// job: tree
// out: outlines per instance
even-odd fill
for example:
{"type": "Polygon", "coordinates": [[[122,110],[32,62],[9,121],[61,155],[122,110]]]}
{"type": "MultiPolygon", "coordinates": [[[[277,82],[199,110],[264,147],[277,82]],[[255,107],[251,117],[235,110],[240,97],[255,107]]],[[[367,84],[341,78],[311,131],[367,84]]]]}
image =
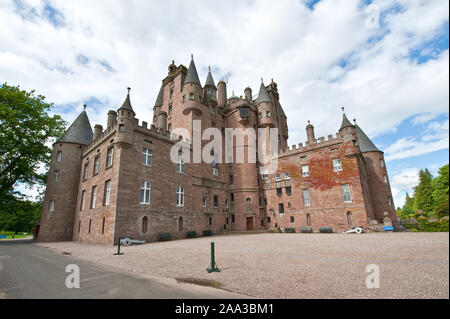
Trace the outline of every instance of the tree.
{"type": "Polygon", "coordinates": [[[0,230],[5,230],[12,231],[16,233],[21,232],[30,232],[34,227],[36,222],[40,220],[41,213],[42,209],[42,204],[40,203],[23,200],[16,199],[15,201],[10,201],[5,205],[0,208],[0,230]]]}
{"type": "Polygon", "coordinates": [[[47,144],[63,134],[66,124],[58,115],[49,116],[48,112],[53,108],[53,104],[46,103],[44,95],[36,95],[34,90],[28,92],[20,90],[19,86],[10,86],[6,82],[0,86],[0,205],[4,205],[11,199],[10,195],[14,193],[14,186],[17,182],[30,185],[45,184],[46,180],[46,173],[39,173],[39,168],[43,168],[47,171],[51,155],[51,149],[47,144]]]}
{"type": "Polygon", "coordinates": [[[415,187],[414,192],[414,200],[415,198],[414,207],[415,211],[421,210],[430,215],[432,214],[433,210],[433,193],[432,180],[432,176],[428,169],[420,170],[419,175],[419,184],[415,187]]]}
{"type": "Polygon", "coordinates": [[[414,216],[415,213],[414,208],[414,198],[411,198],[408,193],[406,193],[405,202],[404,206],[403,207],[397,214],[400,218],[404,219],[408,219],[413,216],[414,216]]]}
{"type": "Polygon", "coordinates": [[[448,208],[449,184],[449,165],[447,164],[440,168],[438,173],[439,175],[433,179],[432,183],[433,191],[433,205],[435,212],[438,207],[440,207],[441,212],[447,202],[447,212],[448,208]]]}

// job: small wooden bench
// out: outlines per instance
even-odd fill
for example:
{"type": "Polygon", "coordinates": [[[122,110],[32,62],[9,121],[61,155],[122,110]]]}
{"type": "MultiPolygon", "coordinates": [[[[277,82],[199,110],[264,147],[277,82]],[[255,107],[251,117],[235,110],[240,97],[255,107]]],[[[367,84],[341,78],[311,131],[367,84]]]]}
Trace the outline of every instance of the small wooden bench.
{"type": "Polygon", "coordinates": [[[196,238],[197,234],[196,235],[196,231],[189,231],[188,233],[187,231],[186,237],[189,238],[196,238]]]}
{"type": "Polygon", "coordinates": [[[333,233],[333,231],[332,227],[321,227],[320,229],[320,233],[333,233]]]}
{"type": "Polygon", "coordinates": [[[212,236],[212,231],[210,230],[204,230],[203,232],[203,236],[212,236]]]}
{"type": "Polygon", "coordinates": [[[162,233],[160,234],[159,235],[159,241],[170,241],[171,239],[171,234],[169,233],[162,233]]]}

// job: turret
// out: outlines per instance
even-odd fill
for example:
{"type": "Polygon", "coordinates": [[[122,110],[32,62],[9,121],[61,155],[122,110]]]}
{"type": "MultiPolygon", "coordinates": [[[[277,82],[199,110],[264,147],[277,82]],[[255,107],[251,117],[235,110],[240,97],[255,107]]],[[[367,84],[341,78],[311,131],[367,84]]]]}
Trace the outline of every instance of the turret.
{"type": "Polygon", "coordinates": [[[245,96],[246,99],[251,102],[252,100],[252,89],[249,87],[247,87],[244,92],[245,96]]]}
{"type": "Polygon", "coordinates": [[[168,116],[166,112],[162,111],[161,110],[158,114],[157,119],[157,125],[158,129],[167,130],[167,116],[168,116]]]}
{"type": "Polygon", "coordinates": [[[223,81],[219,81],[217,86],[218,88],[218,105],[221,107],[225,106],[227,102],[227,90],[226,83],[223,81]]]}
{"type": "Polygon", "coordinates": [[[72,240],[73,234],[75,213],[77,205],[78,185],[80,179],[81,161],[83,151],[86,146],[92,143],[93,139],[93,132],[89,120],[85,111],[83,111],[66,131],[56,142],[53,146],[52,154],[44,202],[39,234],[39,241],[68,241],[72,240]]]}
{"type": "Polygon", "coordinates": [[[204,96],[206,96],[209,101],[217,102],[217,88],[214,82],[211,72],[211,68],[209,66],[209,70],[206,81],[205,80],[204,92],[204,96]]]}
{"type": "Polygon", "coordinates": [[[193,58],[191,55],[191,60],[190,64],[183,86],[183,114],[188,115],[191,111],[198,115],[202,115],[201,99],[202,93],[202,89],[196,68],[193,58]]]}
{"type": "Polygon", "coordinates": [[[308,121],[308,125],[306,126],[307,140],[309,144],[317,143],[316,142],[315,134],[314,130],[314,126],[310,123],[312,122],[308,121]]]}
{"type": "Polygon", "coordinates": [[[113,126],[117,123],[117,112],[113,110],[110,110],[107,115],[107,128],[109,128],[113,126]]]}
{"type": "Polygon", "coordinates": [[[100,137],[103,132],[103,127],[101,125],[97,124],[96,126],[95,124],[94,131],[94,135],[93,139],[94,141],[98,139],[99,137],[100,139],[100,137]]]}
{"type": "Polygon", "coordinates": [[[126,98],[122,106],[118,110],[118,123],[117,140],[117,144],[119,147],[123,146],[127,147],[133,145],[133,135],[135,120],[135,113],[131,105],[130,96],[130,88],[128,88],[128,93],[126,98]]]}
{"type": "Polygon", "coordinates": [[[274,106],[269,94],[268,93],[262,79],[262,81],[259,94],[256,103],[258,111],[260,115],[259,123],[259,127],[271,127],[271,128],[275,127],[274,112],[274,106]]]}
{"type": "Polygon", "coordinates": [[[355,146],[357,141],[356,140],[355,126],[349,121],[345,113],[345,111],[344,107],[342,108],[343,114],[343,119],[339,132],[344,139],[344,142],[347,142],[354,141],[353,144],[355,146]]]}

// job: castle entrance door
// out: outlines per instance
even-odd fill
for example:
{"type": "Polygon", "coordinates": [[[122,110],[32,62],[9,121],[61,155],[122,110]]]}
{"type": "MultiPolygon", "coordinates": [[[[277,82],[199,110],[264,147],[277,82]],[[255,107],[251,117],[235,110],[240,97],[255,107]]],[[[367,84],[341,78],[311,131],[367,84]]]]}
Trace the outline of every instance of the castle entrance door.
{"type": "Polygon", "coordinates": [[[251,231],[254,230],[253,217],[247,217],[246,220],[246,225],[247,231],[251,231]]]}

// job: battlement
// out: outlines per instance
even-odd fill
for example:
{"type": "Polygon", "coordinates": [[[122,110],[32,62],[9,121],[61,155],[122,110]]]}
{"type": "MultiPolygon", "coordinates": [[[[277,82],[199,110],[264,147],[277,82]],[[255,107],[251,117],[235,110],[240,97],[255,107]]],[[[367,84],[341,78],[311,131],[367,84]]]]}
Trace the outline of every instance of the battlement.
{"type": "Polygon", "coordinates": [[[87,146],[86,147],[83,152],[83,156],[87,154],[105,139],[114,133],[115,133],[117,125],[117,123],[115,123],[109,127],[104,131],[101,134],[97,139],[95,139],[87,146]]]}
{"type": "Polygon", "coordinates": [[[313,143],[306,141],[305,144],[301,143],[297,145],[293,145],[284,150],[280,152],[279,157],[283,157],[306,152],[314,151],[320,148],[331,146],[342,143],[344,141],[338,132],[335,137],[330,134],[326,140],[325,137],[321,137],[313,143]]]}
{"type": "Polygon", "coordinates": [[[190,145],[190,139],[185,139],[180,135],[174,134],[170,132],[170,131],[163,128],[160,128],[151,123],[150,127],[149,127],[147,122],[143,121],[141,125],[139,125],[139,121],[140,120],[136,119],[136,131],[145,134],[153,136],[173,143],[179,141],[183,141],[183,145],[184,144],[190,145]]]}

